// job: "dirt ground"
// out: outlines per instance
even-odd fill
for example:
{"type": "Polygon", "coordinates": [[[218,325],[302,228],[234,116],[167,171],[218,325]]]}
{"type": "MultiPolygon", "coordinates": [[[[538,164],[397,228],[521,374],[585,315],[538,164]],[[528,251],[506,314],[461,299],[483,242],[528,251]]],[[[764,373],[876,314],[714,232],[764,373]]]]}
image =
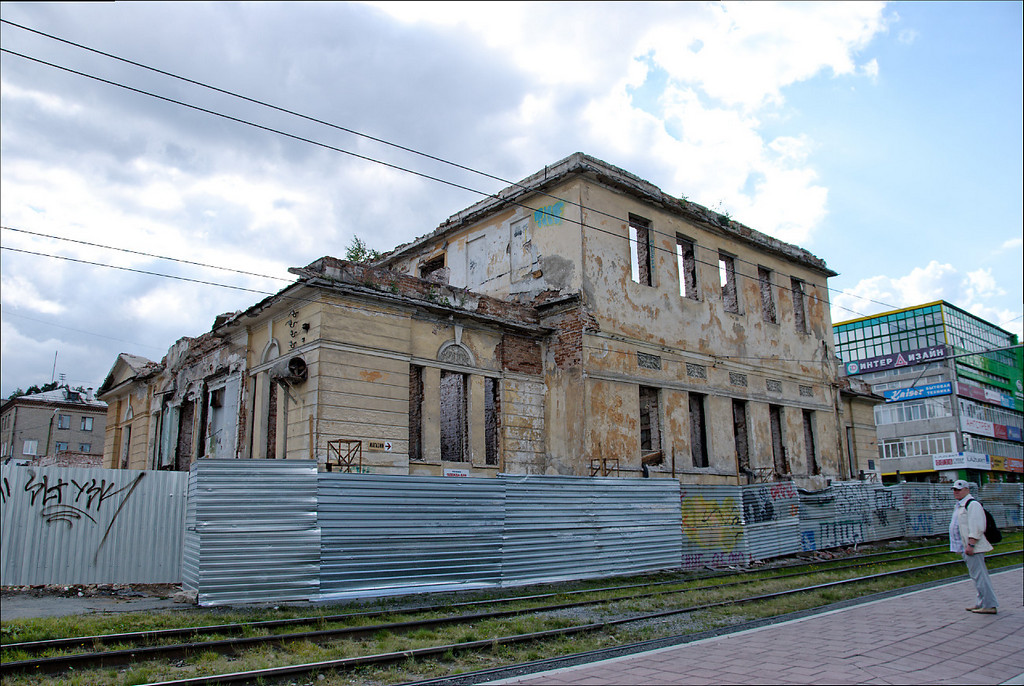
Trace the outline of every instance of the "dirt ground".
{"type": "Polygon", "coordinates": [[[164,610],[189,608],[195,604],[182,594],[180,584],[79,584],[75,585],[8,586],[0,588],[0,620],[5,621],[23,618],[63,616],[77,614],[134,612],[159,609],[164,610]]]}

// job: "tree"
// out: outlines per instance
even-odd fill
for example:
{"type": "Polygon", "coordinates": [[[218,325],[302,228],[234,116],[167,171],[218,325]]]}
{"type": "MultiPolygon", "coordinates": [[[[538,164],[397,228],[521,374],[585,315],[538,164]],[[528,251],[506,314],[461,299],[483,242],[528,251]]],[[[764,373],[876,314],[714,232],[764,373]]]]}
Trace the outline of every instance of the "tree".
{"type": "Polygon", "coordinates": [[[365,263],[373,261],[381,257],[381,252],[370,248],[367,245],[361,238],[355,235],[346,250],[345,259],[350,262],[365,263]]]}

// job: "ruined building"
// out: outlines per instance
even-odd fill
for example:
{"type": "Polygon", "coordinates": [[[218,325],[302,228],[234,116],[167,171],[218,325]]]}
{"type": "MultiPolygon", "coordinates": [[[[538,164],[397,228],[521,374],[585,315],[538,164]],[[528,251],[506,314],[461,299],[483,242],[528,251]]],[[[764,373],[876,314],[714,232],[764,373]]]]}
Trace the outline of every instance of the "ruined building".
{"type": "Polygon", "coordinates": [[[448,219],[437,230],[365,266],[326,257],[293,271],[298,281],[247,310],[223,317],[201,339],[183,339],[162,362],[135,366],[119,359],[100,392],[111,408],[110,430],[131,433],[129,444],[112,436],[106,466],[181,467],[203,456],[254,458],[315,458],[326,468],[392,474],[489,476],[501,472],[677,478],[689,483],[738,483],[791,478],[803,487],[824,486],[827,478],[849,478],[851,461],[842,457],[839,391],[825,281],[834,274],[819,258],[661,190],[625,171],[579,152],[448,219]]]}

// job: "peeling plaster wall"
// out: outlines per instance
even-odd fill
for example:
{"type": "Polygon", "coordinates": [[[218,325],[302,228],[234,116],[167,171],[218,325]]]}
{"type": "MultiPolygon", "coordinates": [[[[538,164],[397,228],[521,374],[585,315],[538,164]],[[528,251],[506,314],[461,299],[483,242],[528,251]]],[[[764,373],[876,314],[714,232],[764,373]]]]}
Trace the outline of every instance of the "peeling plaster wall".
{"type": "Polygon", "coordinates": [[[258,420],[265,409],[260,378],[274,362],[262,361],[266,352],[286,345],[296,327],[305,332],[295,346],[281,352],[281,359],[300,354],[309,367],[308,381],[280,389],[281,445],[289,459],[309,459],[311,416],[314,456],[322,465],[326,460],[328,441],[343,439],[362,441],[362,471],[369,473],[443,475],[446,469],[462,470],[473,476],[495,476],[505,463],[523,471],[536,471],[543,452],[544,397],[541,384],[541,348],[536,338],[501,331],[478,316],[519,321],[526,309],[449,287],[323,258],[301,272],[328,276],[327,288],[310,288],[312,303],[288,312],[275,305],[255,314],[246,324],[250,336],[249,357],[255,364],[253,385],[257,391],[253,438],[254,456],[259,456],[259,443],[266,429],[258,420]],[[466,461],[441,461],[441,375],[443,371],[465,375],[467,423],[464,439],[466,461]],[[422,369],[421,460],[409,460],[410,415],[410,371],[414,365],[422,369]],[[498,464],[487,464],[485,376],[500,383],[495,414],[498,424],[498,464]],[[338,283],[349,295],[333,292],[328,283],[338,283]]]}

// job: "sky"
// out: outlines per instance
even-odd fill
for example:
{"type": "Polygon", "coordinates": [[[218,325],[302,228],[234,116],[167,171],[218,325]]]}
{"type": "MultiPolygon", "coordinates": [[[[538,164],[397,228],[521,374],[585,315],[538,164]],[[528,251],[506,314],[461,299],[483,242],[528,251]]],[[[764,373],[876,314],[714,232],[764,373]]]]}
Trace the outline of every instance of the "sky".
{"type": "Polygon", "coordinates": [[[122,351],[159,361],[176,339],[208,332],[218,314],[245,308],[293,280],[286,270],[326,255],[341,256],[356,235],[382,252],[429,232],[462,208],[516,181],[579,150],[637,174],[672,195],[684,197],[822,257],[840,275],[829,280],[834,322],[943,299],[1021,336],[1023,291],[1022,149],[1022,3],[429,3],[138,3],[0,4],[2,20],[320,120],[319,124],[72,46],[7,23],[1,27],[0,103],[0,394],[62,378],[72,386],[98,387],[122,351]],[[185,107],[65,70],[69,69],[192,105],[185,107]],[[477,174],[403,149],[430,155],[489,175],[477,174]]]}

